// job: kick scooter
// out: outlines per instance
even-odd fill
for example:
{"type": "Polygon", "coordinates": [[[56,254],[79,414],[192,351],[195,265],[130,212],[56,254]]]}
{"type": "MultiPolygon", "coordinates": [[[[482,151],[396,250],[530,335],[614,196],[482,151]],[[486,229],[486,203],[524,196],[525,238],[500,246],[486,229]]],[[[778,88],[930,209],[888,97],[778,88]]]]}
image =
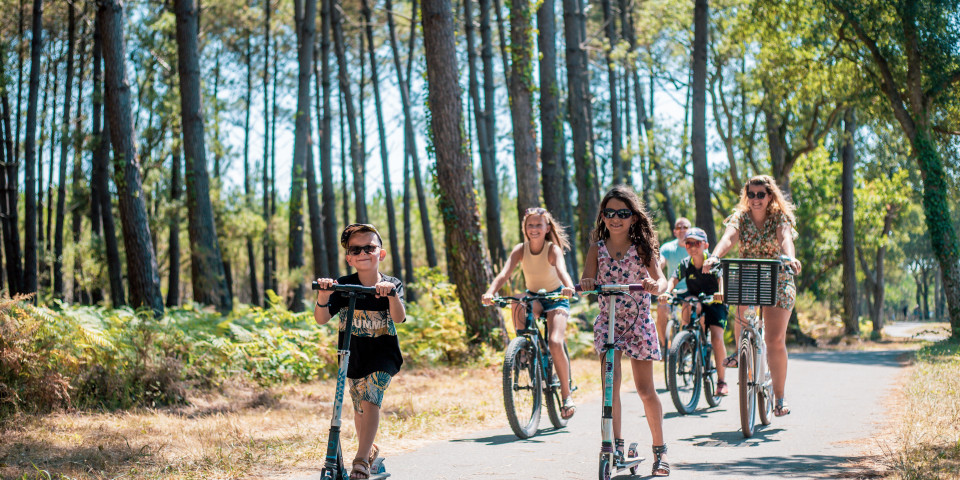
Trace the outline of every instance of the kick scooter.
{"type": "MultiPolygon", "coordinates": [[[[614,324],[616,305],[616,297],[627,292],[642,292],[645,288],[639,284],[629,284],[625,285],[597,285],[593,291],[582,291],[582,295],[595,294],[601,297],[608,303],[608,322],[607,337],[603,347],[603,401],[601,429],[602,440],[599,461],[599,480],[610,480],[613,473],[619,472],[629,468],[631,475],[635,475],[637,467],[644,459],[638,455],[636,442],[631,443],[626,455],[621,454],[615,449],[613,427],[613,391],[615,360],[615,331],[614,324]]],[[[581,289],[578,284],[577,290],[581,289]]]]}
{"type": "MultiPolygon", "coordinates": [[[[342,321],[346,321],[344,338],[342,349],[338,349],[339,363],[335,395],[333,403],[333,414],[324,465],[321,471],[321,480],[349,480],[349,469],[344,465],[340,441],[340,431],[342,407],[350,352],[349,350],[355,306],[357,298],[369,295],[373,297],[376,293],[376,288],[357,285],[349,285],[333,284],[329,290],[337,291],[348,298],[347,314],[342,321]]],[[[370,480],[384,479],[390,476],[385,470],[382,457],[378,457],[370,466],[370,480]]],[[[320,290],[318,283],[313,281],[312,290],[320,290]]],[[[391,291],[390,296],[394,295],[396,291],[391,291]]]]}

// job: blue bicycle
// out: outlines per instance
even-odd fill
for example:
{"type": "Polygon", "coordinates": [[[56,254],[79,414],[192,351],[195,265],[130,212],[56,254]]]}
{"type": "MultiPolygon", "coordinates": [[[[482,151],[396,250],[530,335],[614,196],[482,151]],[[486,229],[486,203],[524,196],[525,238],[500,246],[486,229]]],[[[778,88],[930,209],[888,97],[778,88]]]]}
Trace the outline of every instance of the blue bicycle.
{"type": "Polygon", "coordinates": [[[680,306],[685,302],[690,304],[690,320],[676,336],[671,343],[667,364],[668,378],[668,386],[673,402],[679,414],[686,415],[695,411],[702,392],[705,390],[707,403],[711,407],[718,406],[723,398],[718,392],[717,377],[709,330],[704,331],[698,319],[703,315],[697,313],[698,305],[706,305],[720,303],[713,300],[712,295],[701,294],[697,296],[689,296],[684,298],[674,295],[669,303],[680,306]]]}

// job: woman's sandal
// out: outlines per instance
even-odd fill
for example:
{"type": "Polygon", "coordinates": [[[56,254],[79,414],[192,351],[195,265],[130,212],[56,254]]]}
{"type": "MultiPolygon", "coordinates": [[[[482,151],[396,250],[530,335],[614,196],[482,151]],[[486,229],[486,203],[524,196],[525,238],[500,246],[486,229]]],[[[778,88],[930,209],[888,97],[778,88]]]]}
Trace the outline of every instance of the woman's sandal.
{"type": "Polygon", "coordinates": [[[776,399],[774,410],[774,415],[777,417],[781,417],[787,415],[791,413],[790,407],[788,406],[783,398],[776,399]]]}
{"type": "Polygon", "coordinates": [[[370,478],[370,465],[368,461],[360,458],[355,458],[352,463],[352,469],[349,478],[352,479],[366,479],[370,478]]]}
{"type": "Polygon", "coordinates": [[[670,476],[670,467],[668,462],[661,458],[667,453],[667,446],[665,445],[653,446],[652,449],[654,456],[654,461],[651,474],[653,476],[670,476]]]}
{"type": "Polygon", "coordinates": [[[561,409],[561,419],[567,420],[571,418],[576,412],[577,407],[571,397],[568,397],[563,401],[563,405],[561,409]]]}
{"type": "Polygon", "coordinates": [[[723,360],[723,366],[727,368],[738,368],[738,361],[737,354],[735,353],[730,355],[723,360]]]}

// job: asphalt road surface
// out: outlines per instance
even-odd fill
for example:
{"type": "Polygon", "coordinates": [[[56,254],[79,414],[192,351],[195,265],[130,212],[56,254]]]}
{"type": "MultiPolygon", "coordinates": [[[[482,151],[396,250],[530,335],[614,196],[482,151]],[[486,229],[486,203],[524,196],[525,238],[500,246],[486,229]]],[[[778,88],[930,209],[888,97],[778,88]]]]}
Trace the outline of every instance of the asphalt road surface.
{"type": "MultiPolygon", "coordinates": [[[[707,409],[704,399],[700,403],[702,410],[687,416],[678,416],[667,391],[661,388],[662,375],[655,375],[665,416],[664,427],[673,479],[776,479],[835,478],[847,474],[846,463],[863,455],[864,445],[871,446],[870,438],[884,420],[885,399],[889,393],[899,388],[898,381],[905,363],[905,351],[791,353],[787,386],[787,399],[793,411],[789,416],[774,418],[773,424],[759,429],[751,439],[745,439],[740,431],[736,370],[728,371],[731,394],[717,408],[707,409]]],[[[539,434],[527,440],[519,440],[507,429],[479,432],[469,437],[431,444],[416,451],[386,458],[385,465],[393,480],[470,479],[592,479],[598,477],[598,456],[600,444],[600,399],[580,399],[578,412],[565,429],[553,430],[544,412],[539,434]]],[[[639,441],[639,450],[646,459],[639,467],[637,476],[630,476],[626,470],[614,477],[620,479],[649,478],[652,461],[650,437],[640,400],[632,386],[623,385],[624,431],[627,443],[639,441]]],[[[318,473],[298,480],[319,480],[318,473]]]]}

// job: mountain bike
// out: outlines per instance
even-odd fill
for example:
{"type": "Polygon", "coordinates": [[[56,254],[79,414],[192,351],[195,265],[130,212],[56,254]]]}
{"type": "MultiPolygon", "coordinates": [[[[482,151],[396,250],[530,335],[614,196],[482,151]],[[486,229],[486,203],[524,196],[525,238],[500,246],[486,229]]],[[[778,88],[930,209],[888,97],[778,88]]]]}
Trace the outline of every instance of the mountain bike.
{"type": "Polygon", "coordinates": [[[644,459],[637,453],[637,443],[631,443],[625,455],[616,450],[613,428],[613,390],[615,362],[615,340],[616,296],[629,295],[629,292],[644,292],[644,287],[640,284],[629,284],[615,285],[597,285],[593,291],[583,291],[582,294],[596,294],[608,303],[608,322],[607,337],[603,347],[603,397],[601,423],[601,434],[602,438],[599,465],[599,480],[610,480],[613,473],[629,468],[631,475],[636,475],[636,468],[644,459]]]}
{"type": "Polygon", "coordinates": [[[702,390],[706,393],[705,397],[710,407],[719,406],[723,396],[718,395],[717,374],[709,331],[701,326],[699,319],[703,314],[697,314],[697,305],[708,305],[718,303],[712,299],[713,295],[702,294],[683,298],[674,295],[669,303],[679,306],[685,302],[691,304],[689,321],[672,341],[667,363],[668,379],[668,386],[673,403],[680,414],[686,415],[695,412],[702,390]]]}
{"type": "MultiPolygon", "coordinates": [[[[737,319],[741,326],[740,333],[737,343],[739,402],[742,434],[748,439],[754,434],[757,415],[762,425],[769,425],[772,421],[774,398],[772,383],[766,352],[764,337],[763,307],[776,305],[777,284],[780,268],[789,258],[783,256],[779,259],[721,259],[723,274],[723,295],[725,304],[748,307],[737,319]]],[[[787,273],[794,274],[791,268],[787,267],[787,273]]]]}
{"type": "MultiPolygon", "coordinates": [[[[541,393],[547,407],[548,416],[553,427],[558,429],[566,426],[569,421],[561,416],[563,401],[559,377],[554,372],[554,365],[547,341],[549,337],[549,325],[544,320],[542,333],[533,313],[533,302],[540,300],[555,300],[566,298],[558,294],[548,294],[543,290],[536,293],[528,292],[522,297],[504,296],[493,297],[493,304],[502,308],[512,303],[523,305],[525,309],[525,321],[524,328],[517,331],[517,336],[508,344],[503,364],[503,395],[505,410],[511,429],[518,438],[527,439],[537,432],[541,416],[541,393]]],[[[568,367],[568,379],[571,394],[576,388],[573,383],[568,350],[564,341],[564,352],[568,367]]],[[[541,312],[540,319],[546,320],[546,312],[541,312]]]]}
{"type": "MultiPolygon", "coordinates": [[[[349,469],[344,465],[340,440],[340,430],[343,399],[350,353],[349,349],[351,336],[345,333],[342,348],[337,351],[339,358],[339,366],[336,387],[336,391],[333,402],[333,413],[326,451],[324,466],[321,471],[321,480],[349,480],[349,469]]],[[[357,285],[333,284],[329,290],[339,292],[348,299],[348,304],[346,316],[340,318],[346,322],[344,332],[351,332],[356,302],[359,297],[376,295],[376,288],[357,285]]],[[[378,457],[370,466],[370,480],[378,480],[387,478],[391,475],[386,473],[383,463],[383,457],[378,457]]],[[[312,284],[312,290],[320,290],[319,284],[315,280],[312,284]]],[[[391,291],[390,296],[395,295],[395,291],[391,291]]]]}

